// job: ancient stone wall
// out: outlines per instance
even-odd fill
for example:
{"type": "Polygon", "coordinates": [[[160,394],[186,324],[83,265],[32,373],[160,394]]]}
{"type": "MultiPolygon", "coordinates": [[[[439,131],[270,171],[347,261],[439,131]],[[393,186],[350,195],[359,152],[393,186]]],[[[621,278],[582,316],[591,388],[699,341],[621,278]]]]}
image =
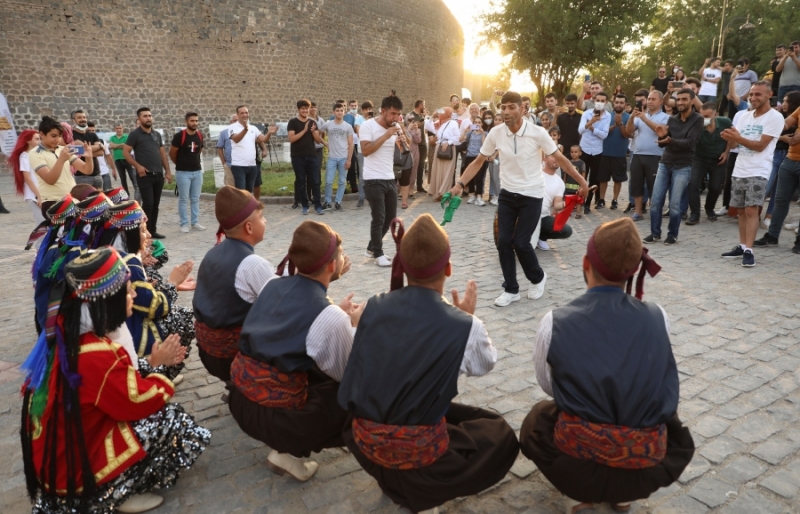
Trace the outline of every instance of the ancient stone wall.
{"type": "Polygon", "coordinates": [[[150,106],[156,127],[169,128],[183,125],[183,114],[191,109],[201,114],[201,125],[227,122],[237,104],[249,104],[252,122],[286,121],[295,114],[295,100],[304,97],[317,101],[326,117],[337,98],[379,101],[394,88],[409,111],[417,97],[426,99],[429,106],[445,105],[450,92],[459,93],[462,84],[463,38],[461,27],[441,0],[0,0],[0,91],[6,95],[18,129],[35,126],[43,114],[66,120],[70,111],[82,107],[102,130],[110,130],[117,120],[132,128],[137,107],[150,106]]]}

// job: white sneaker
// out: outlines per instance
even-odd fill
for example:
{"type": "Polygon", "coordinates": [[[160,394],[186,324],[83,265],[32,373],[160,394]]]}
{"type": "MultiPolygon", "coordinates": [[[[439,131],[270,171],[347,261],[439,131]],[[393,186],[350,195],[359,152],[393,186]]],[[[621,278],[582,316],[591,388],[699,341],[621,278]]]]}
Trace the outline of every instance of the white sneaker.
{"type": "Polygon", "coordinates": [[[507,306],[512,303],[520,300],[520,294],[513,294],[505,292],[495,299],[494,303],[496,306],[503,307],[507,306]]]}
{"type": "Polygon", "coordinates": [[[294,457],[288,454],[282,453],[272,450],[267,459],[267,466],[270,470],[279,475],[289,474],[299,481],[304,482],[310,479],[315,473],[320,465],[316,462],[312,461],[304,461],[303,459],[294,457]]]}
{"type": "Polygon", "coordinates": [[[173,385],[176,386],[180,384],[184,379],[184,375],[182,374],[178,374],[172,381],[173,385]]]}
{"type": "Polygon", "coordinates": [[[529,291],[527,295],[527,299],[533,299],[533,300],[541,298],[543,295],[547,278],[546,271],[542,280],[540,283],[534,285],[529,291]]]}
{"type": "Polygon", "coordinates": [[[482,197],[477,197],[476,202],[475,200],[475,205],[480,206],[485,206],[486,204],[487,203],[483,201],[482,197]]]}
{"type": "Polygon", "coordinates": [[[546,241],[540,240],[539,239],[537,246],[540,249],[545,251],[549,251],[552,249],[551,248],[546,241]]]}
{"type": "Polygon", "coordinates": [[[494,198],[489,201],[490,206],[491,205],[496,206],[498,205],[498,201],[497,198],[494,198]]]}
{"type": "Polygon", "coordinates": [[[472,195],[470,195],[466,203],[471,204],[473,204],[475,201],[475,197],[472,195]]]}
{"type": "Polygon", "coordinates": [[[365,256],[370,258],[374,258],[374,253],[372,251],[366,250],[364,254],[365,256]]]}
{"type": "Polygon", "coordinates": [[[796,230],[800,226],[800,222],[796,223],[788,223],[784,225],[784,228],[788,230],[796,230]]]}
{"type": "Polygon", "coordinates": [[[185,226],[181,226],[180,229],[182,233],[186,233],[190,232],[190,227],[187,225],[183,225],[185,226]]]}
{"type": "Polygon", "coordinates": [[[207,228],[199,223],[197,224],[192,225],[192,230],[201,231],[205,231],[207,228]]]}
{"type": "Polygon", "coordinates": [[[765,220],[761,220],[760,225],[761,228],[765,229],[769,229],[770,223],[769,224],[769,219],[763,219],[765,220]]]}
{"type": "Polygon", "coordinates": [[[375,259],[375,262],[378,266],[383,267],[388,267],[392,266],[392,261],[388,259],[385,255],[381,255],[375,259]]]}
{"type": "Polygon", "coordinates": [[[163,498],[153,493],[145,493],[132,496],[117,509],[119,513],[133,514],[145,512],[156,508],[163,503],[163,498]]]}
{"type": "Polygon", "coordinates": [[[716,211],[715,212],[716,215],[719,216],[727,215],[728,209],[723,207],[716,211]]]}

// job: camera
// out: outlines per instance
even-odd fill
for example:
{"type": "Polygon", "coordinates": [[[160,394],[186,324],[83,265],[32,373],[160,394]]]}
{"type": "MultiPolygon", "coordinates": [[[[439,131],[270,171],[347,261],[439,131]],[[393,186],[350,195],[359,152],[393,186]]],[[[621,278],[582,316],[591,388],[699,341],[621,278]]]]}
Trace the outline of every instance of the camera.
{"type": "Polygon", "coordinates": [[[671,84],[673,88],[680,89],[684,87],[684,81],[672,81],[671,84]]]}
{"type": "Polygon", "coordinates": [[[474,131],[479,129],[480,127],[480,125],[478,124],[472,124],[469,129],[474,131]]]}

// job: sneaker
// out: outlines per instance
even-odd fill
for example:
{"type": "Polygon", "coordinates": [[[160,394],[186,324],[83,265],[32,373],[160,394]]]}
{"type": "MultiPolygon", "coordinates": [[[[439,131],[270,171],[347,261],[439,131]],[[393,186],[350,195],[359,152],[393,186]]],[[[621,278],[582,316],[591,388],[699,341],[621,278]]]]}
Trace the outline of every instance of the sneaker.
{"type": "Polygon", "coordinates": [[[495,299],[494,304],[499,307],[504,307],[509,305],[513,302],[520,301],[520,297],[519,293],[515,294],[505,292],[495,299]]]}
{"type": "Polygon", "coordinates": [[[718,216],[722,216],[727,214],[728,210],[728,208],[724,207],[721,208],[714,212],[718,216]]]}
{"type": "Polygon", "coordinates": [[[204,226],[198,223],[191,226],[192,230],[199,231],[204,231],[208,229],[204,226]]]}
{"type": "Polygon", "coordinates": [[[634,210],[635,206],[633,203],[629,203],[625,210],[623,212],[627,214],[634,210]]]}
{"type": "Polygon", "coordinates": [[[698,214],[693,214],[686,220],[685,224],[688,225],[696,225],[699,221],[700,218],[698,214]]]}
{"type": "Polygon", "coordinates": [[[770,223],[769,224],[769,219],[765,219],[760,221],[760,227],[764,229],[769,229],[770,223]]]}
{"type": "Polygon", "coordinates": [[[739,245],[735,245],[731,251],[720,254],[724,258],[736,258],[744,256],[744,249],[739,245]]]}
{"type": "Polygon", "coordinates": [[[798,229],[798,226],[800,226],[800,222],[796,223],[788,223],[784,225],[784,228],[788,230],[794,230],[798,229]]]}
{"type": "Polygon", "coordinates": [[[707,214],[708,220],[711,221],[717,221],[717,214],[713,211],[708,211],[707,214]]]}
{"type": "Polygon", "coordinates": [[[356,205],[357,208],[359,208],[363,207],[364,203],[364,201],[363,199],[359,199],[356,205]]]}
{"type": "Polygon", "coordinates": [[[495,206],[499,205],[498,204],[498,202],[497,198],[493,198],[489,200],[489,204],[495,206]]]}
{"type": "Polygon", "coordinates": [[[742,267],[755,267],[755,260],[753,252],[750,250],[744,250],[742,258],[742,267]]]}
{"type": "Polygon", "coordinates": [[[792,250],[791,251],[796,254],[800,254],[800,243],[796,242],[792,248],[792,250]]]}
{"type": "Polygon", "coordinates": [[[292,204],[292,209],[296,209],[299,208],[300,204],[296,202],[292,204]]]}
{"type": "Polygon", "coordinates": [[[617,200],[612,200],[611,204],[610,209],[615,210],[618,208],[618,204],[617,200]]]}
{"type": "Polygon", "coordinates": [[[527,298],[535,300],[541,298],[543,295],[547,278],[546,271],[543,278],[540,283],[534,284],[532,288],[528,291],[527,298]]]}
{"type": "Polygon", "coordinates": [[[165,239],[165,236],[162,234],[156,232],[151,235],[151,238],[156,239],[165,239]]]}
{"type": "Polygon", "coordinates": [[[644,216],[637,214],[639,213],[634,213],[631,217],[631,219],[635,222],[641,221],[645,219],[644,216]]]}
{"type": "Polygon", "coordinates": [[[181,232],[184,233],[189,233],[190,231],[190,227],[187,225],[182,225],[180,228],[181,232]]]}
{"type": "Polygon", "coordinates": [[[475,196],[471,195],[469,195],[469,197],[466,203],[469,204],[473,204],[475,201],[475,196]]]}
{"type": "Polygon", "coordinates": [[[595,209],[605,208],[605,204],[604,200],[597,200],[595,203],[595,209]]]}
{"type": "Polygon", "coordinates": [[[667,236],[667,237],[664,242],[665,245],[673,245],[677,243],[677,238],[672,236],[667,236]]]}
{"type": "Polygon", "coordinates": [[[374,253],[372,251],[368,250],[366,250],[364,255],[369,258],[374,258],[374,253]]]}
{"type": "Polygon", "coordinates": [[[587,204],[585,205],[584,206],[584,212],[582,212],[586,215],[590,214],[591,210],[589,205],[587,204]]]}
{"type": "Polygon", "coordinates": [[[540,240],[539,239],[537,246],[537,248],[542,250],[545,251],[549,251],[552,249],[551,248],[546,241],[540,240]]]}
{"type": "Polygon", "coordinates": [[[487,203],[483,201],[482,197],[477,197],[475,203],[475,205],[480,206],[485,206],[486,204],[487,203]]]}
{"type": "Polygon", "coordinates": [[[753,244],[758,247],[773,246],[778,245],[778,239],[774,237],[768,233],[766,233],[759,239],[755,240],[753,244]]]}
{"type": "Polygon", "coordinates": [[[308,213],[308,207],[303,207],[302,209],[302,213],[303,215],[307,215],[308,213]]]}
{"type": "Polygon", "coordinates": [[[659,237],[657,237],[651,234],[643,239],[644,244],[649,244],[660,241],[662,239],[659,237]]]}
{"type": "Polygon", "coordinates": [[[316,209],[316,213],[319,215],[324,215],[324,211],[323,208],[319,207],[317,208],[316,209]]]}
{"type": "Polygon", "coordinates": [[[335,202],[334,205],[334,209],[337,211],[343,211],[343,209],[340,203],[339,202],[335,202]]]}
{"type": "Polygon", "coordinates": [[[323,211],[327,211],[332,209],[332,205],[328,202],[326,200],[326,202],[322,204],[321,208],[323,211]]]}
{"type": "Polygon", "coordinates": [[[384,255],[378,256],[375,260],[376,265],[380,266],[381,267],[392,267],[392,262],[384,255]]]}

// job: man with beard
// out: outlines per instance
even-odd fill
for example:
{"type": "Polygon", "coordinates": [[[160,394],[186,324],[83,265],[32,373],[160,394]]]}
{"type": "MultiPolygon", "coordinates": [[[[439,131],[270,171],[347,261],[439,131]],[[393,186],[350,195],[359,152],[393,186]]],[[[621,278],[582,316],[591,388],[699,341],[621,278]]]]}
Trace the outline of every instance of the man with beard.
{"type": "MultiPolygon", "coordinates": [[[[101,177],[101,170],[96,156],[103,157],[104,153],[103,145],[100,139],[95,132],[89,129],[86,113],[82,110],[76,110],[70,115],[73,123],[73,139],[76,141],[85,142],[89,144],[92,150],[93,171],[91,175],[75,174],[75,182],[81,184],[88,184],[100,190],[103,190],[103,181],[101,177]]],[[[88,156],[78,157],[84,162],[88,156]]]]}
{"type": "Polygon", "coordinates": [[[627,162],[626,158],[629,141],[629,137],[625,128],[630,116],[625,110],[627,99],[624,94],[618,94],[614,97],[613,106],[613,115],[609,125],[609,134],[603,141],[603,150],[598,174],[599,190],[598,198],[605,205],[605,194],[609,180],[613,179],[614,183],[613,190],[613,198],[609,209],[618,209],[618,199],[622,183],[627,181],[627,162]]]}
{"type": "Polygon", "coordinates": [[[556,121],[561,134],[559,142],[563,145],[563,148],[568,149],[580,144],[580,135],[578,129],[580,125],[581,115],[577,110],[577,105],[578,99],[576,95],[571,93],[566,96],[565,103],[567,111],[558,115],[556,121]]]}

